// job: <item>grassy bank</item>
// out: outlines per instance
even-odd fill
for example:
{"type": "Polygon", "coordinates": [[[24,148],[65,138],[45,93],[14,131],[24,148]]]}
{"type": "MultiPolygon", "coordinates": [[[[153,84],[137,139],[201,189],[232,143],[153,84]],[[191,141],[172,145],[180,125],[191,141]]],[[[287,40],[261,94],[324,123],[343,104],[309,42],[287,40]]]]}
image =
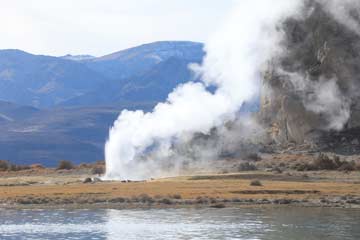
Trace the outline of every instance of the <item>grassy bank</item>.
{"type": "Polygon", "coordinates": [[[86,173],[73,171],[65,172],[52,171],[45,174],[35,174],[1,175],[0,180],[0,203],[3,208],[87,208],[91,207],[114,208],[161,207],[184,207],[188,206],[211,207],[219,207],[253,205],[287,205],[310,206],[345,207],[360,208],[360,172],[345,173],[334,171],[317,171],[304,173],[293,171],[278,173],[259,171],[246,172],[233,174],[207,174],[168,178],[139,182],[101,182],[83,183],[84,179],[90,175],[86,173]]]}

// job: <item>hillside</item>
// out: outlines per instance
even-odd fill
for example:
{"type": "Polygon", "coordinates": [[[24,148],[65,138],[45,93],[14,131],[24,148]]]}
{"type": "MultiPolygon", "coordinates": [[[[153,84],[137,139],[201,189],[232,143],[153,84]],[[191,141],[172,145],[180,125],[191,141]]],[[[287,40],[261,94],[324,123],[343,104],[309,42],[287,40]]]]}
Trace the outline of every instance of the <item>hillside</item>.
{"type": "Polygon", "coordinates": [[[167,96],[178,84],[187,82],[193,79],[192,73],[188,68],[188,64],[195,61],[189,61],[177,57],[173,57],[160,62],[155,65],[149,70],[125,79],[115,80],[117,79],[109,80],[98,88],[88,93],[71,99],[60,104],[60,106],[99,106],[110,105],[114,106],[123,105],[127,105],[130,107],[135,104],[142,104],[151,105],[157,102],[164,101],[167,97],[167,96]]]}
{"type": "Polygon", "coordinates": [[[171,58],[177,58],[187,62],[198,62],[202,60],[204,54],[203,49],[203,44],[199,43],[183,41],[163,41],[143,45],[117,52],[97,58],[91,59],[87,61],[84,61],[88,67],[110,79],[127,79],[132,76],[141,75],[148,71],[150,71],[154,66],[171,58]]]}
{"type": "Polygon", "coordinates": [[[101,82],[105,80],[103,76],[90,69],[83,64],[72,61],[54,57],[30,54],[19,50],[0,50],[0,99],[24,105],[31,105],[37,107],[51,107],[63,101],[85,93],[97,87],[101,82]]]}
{"type": "Polygon", "coordinates": [[[62,106],[71,107],[75,106],[114,105],[135,104],[139,102],[152,102],[166,99],[167,95],[177,84],[191,80],[191,74],[187,66],[189,63],[200,62],[204,55],[202,43],[184,42],[158,42],[139,46],[97,58],[88,55],[55,57],[30,54],[19,50],[0,50],[0,100],[8,101],[23,105],[29,105],[42,108],[51,108],[55,106],[62,106]],[[155,97],[153,91],[157,92],[155,97]]]}
{"type": "Polygon", "coordinates": [[[122,109],[142,109],[148,112],[158,102],[164,100],[172,89],[179,84],[193,79],[187,64],[194,62],[200,62],[204,54],[202,44],[189,42],[157,42],[117,52],[103,57],[95,58],[89,55],[54,57],[30,54],[19,50],[0,50],[0,125],[0,159],[10,160],[19,164],[28,164],[36,162],[49,166],[55,166],[60,159],[67,159],[77,163],[84,162],[90,162],[103,159],[103,146],[107,137],[109,128],[122,109]]]}

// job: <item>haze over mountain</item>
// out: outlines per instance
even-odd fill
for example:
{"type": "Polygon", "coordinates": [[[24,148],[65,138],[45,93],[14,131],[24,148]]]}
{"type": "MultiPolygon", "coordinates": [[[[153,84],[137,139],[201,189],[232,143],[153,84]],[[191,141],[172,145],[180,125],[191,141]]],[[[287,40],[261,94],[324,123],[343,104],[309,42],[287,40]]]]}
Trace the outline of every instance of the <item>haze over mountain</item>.
{"type": "Polygon", "coordinates": [[[60,159],[67,159],[77,163],[94,161],[103,159],[103,145],[107,137],[109,128],[122,109],[142,109],[146,111],[150,110],[157,102],[165,100],[168,94],[178,84],[193,80],[192,72],[188,69],[188,64],[201,61],[204,55],[203,44],[191,42],[156,42],[125,50],[97,58],[88,55],[55,57],[39,55],[35,55],[18,50],[0,50],[0,123],[2,127],[0,131],[0,159],[5,159],[21,164],[38,162],[53,167],[60,159]]]}

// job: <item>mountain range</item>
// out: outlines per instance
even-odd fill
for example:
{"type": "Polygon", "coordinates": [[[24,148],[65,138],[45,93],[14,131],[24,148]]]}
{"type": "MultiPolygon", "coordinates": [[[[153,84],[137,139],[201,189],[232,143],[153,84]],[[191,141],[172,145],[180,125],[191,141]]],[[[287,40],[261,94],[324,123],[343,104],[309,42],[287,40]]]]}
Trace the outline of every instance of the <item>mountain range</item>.
{"type": "Polygon", "coordinates": [[[0,125],[0,159],[9,160],[18,164],[39,163],[48,166],[55,166],[59,160],[69,160],[77,163],[94,161],[103,159],[103,147],[106,140],[109,128],[122,109],[141,109],[145,111],[151,110],[156,103],[165,100],[168,94],[179,84],[192,80],[196,80],[187,66],[191,63],[201,63],[204,53],[202,43],[179,41],[168,41],[146,44],[100,57],[95,57],[88,55],[53,57],[54,56],[35,55],[19,50],[0,50],[0,125]]]}
{"type": "Polygon", "coordinates": [[[48,108],[60,106],[91,106],[95,104],[114,105],[135,101],[156,101],[165,99],[169,91],[179,83],[191,80],[191,74],[188,68],[188,64],[194,62],[199,63],[204,55],[202,43],[189,42],[157,42],[143,45],[96,58],[89,55],[55,57],[31,54],[18,50],[0,50],[0,100],[9,101],[14,103],[42,108],[48,108]],[[154,91],[158,93],[154,96],[154,91]]]}

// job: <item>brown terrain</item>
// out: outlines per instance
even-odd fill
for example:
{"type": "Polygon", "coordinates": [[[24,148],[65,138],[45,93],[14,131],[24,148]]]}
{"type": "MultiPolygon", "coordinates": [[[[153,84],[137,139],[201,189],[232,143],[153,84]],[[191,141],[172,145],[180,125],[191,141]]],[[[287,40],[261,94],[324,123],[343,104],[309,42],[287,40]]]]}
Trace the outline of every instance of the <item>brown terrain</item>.
{"type": "Polygon", "coordinates": [[[99,172],[99,165],[88,165],[73,167],[67,170],[46,169],[36,165],[29,169],[17,171],[0,171],[0,203],[3,208],[113,208],[153,207],[179,207],[194,206],[217,207],[259,205],[263,206],[270,205],[314,206],[337,207],[360,208],[360,172],[356,161],[338,161],[349,169],[342,170],[342,165],[338,169],[328,170],[307,170],[307,168],[315,168],[315,164],[319,165],[337,160],[323,154],[316,156],[296,154],[278,154],[274,155],[266,155],[256,161],[238,163],[234,160],[228,160],[224,166],[228,165],[234,170],[234,165],[238,164],[235,172],[225,168],[219,172],[198,173],[185,176],[154,179],[143,181],[101,181],[93,172],[99,172]],[[250,166],[254,169],[242,169],[250,166]],[[349,165],[354,166],[351,170],[349,165]]]}

